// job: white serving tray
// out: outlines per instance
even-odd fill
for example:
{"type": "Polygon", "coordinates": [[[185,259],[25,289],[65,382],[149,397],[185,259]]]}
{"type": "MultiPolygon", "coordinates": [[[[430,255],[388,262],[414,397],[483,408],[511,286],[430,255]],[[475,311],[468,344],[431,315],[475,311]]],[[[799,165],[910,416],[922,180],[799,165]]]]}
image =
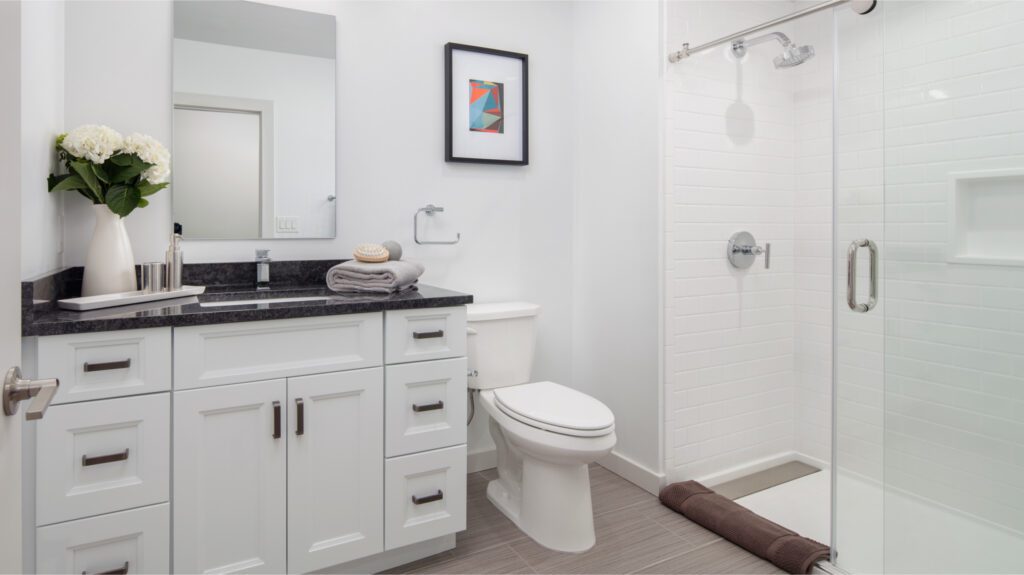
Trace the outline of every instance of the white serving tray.
{"type": "Polygon", "coordinates": [[[59,300],[58,304],[61,309],[76,311],[84,311],[171,299],[201,295],[205,290],[205,286],[182,286],[180,290],[150,292],[134,291],[59,300]]]}

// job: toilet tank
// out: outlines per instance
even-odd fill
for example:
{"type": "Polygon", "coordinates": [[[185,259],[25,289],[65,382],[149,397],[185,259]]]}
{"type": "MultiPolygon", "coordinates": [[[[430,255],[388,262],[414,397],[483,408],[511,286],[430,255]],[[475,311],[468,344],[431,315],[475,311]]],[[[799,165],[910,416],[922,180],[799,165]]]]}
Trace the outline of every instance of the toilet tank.
{"type": "Polygon", "coordinates": [[[529,382],[534,357],[535,343],[535,319],[540,309],[539,305],[523,302],[467,304],[468,335],[467,340],[467,357],[470,375],[467,386],[474,389],[490,389],[529,382]]]}

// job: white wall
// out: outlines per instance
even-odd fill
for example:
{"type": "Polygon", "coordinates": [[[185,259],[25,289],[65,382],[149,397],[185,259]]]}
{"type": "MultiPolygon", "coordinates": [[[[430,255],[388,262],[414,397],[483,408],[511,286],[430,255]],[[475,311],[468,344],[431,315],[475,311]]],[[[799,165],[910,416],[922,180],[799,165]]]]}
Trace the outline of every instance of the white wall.
{"type": "Polygon", "coordinates": [[[659,363],[660,329],[659,184],[660,123],[660,77],[663,58],[660,34],[660,5],[655,2],[581,2],[574,4],[574,54],[576,183],[574,275],[574,374],[577,387],[607,403],[615,414],[619,441],[614,451],[659,475],[662,450],[659,419],[661,389],[659,363]]]}
{"type": "MultiPolygon", "coordinates": [[[[166,144],[171,142],[171,92],[172,2],[123,2],[111,0],[67,1],[65,8],[64,126],[66,130],[85,124],[106,124],[124,134],[138,132],[150,135],[166,144]],[[109,62],[116,54],[116,66],[109,62]]],[[[162,192],[149,198],[151,205],[134,213],[125,220],[137,262],[163,261],[171,226],[169,193],[162,192]]],[[[94,223],[88,201],[78,195],[65,194],[65,240],[64,265],[83,265],[94,223]]]]}
{"type": "Polygon", "coordinates": [[[54,141],[57,135],[65,130],[64,117],[64,4],[60,2],[25,2],[21,10],[21,85],[22,213],[23,225],[21,231],[21,279],[33,277],[61,267],[63,246],[63,194],[49,194],[46,177],[55,167],[54,141]]]}

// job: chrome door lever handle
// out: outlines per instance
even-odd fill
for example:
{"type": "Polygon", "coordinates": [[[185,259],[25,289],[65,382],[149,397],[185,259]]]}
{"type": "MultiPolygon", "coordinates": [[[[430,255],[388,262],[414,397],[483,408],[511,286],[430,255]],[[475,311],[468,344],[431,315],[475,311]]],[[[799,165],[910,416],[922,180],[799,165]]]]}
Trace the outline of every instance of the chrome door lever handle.
{"type": "Polygon", "coordinates": [[[17,413],[19,403],[24,400],[32,399],[25,414],[26,420],[37,420],[42,418],[56,393],[59,385],[59,380],[55,379],[31,380],[22,379],[19,367],[13,367],[7,372],[3,385],[3,410],[6,415],[13,415],[17,413]]]}

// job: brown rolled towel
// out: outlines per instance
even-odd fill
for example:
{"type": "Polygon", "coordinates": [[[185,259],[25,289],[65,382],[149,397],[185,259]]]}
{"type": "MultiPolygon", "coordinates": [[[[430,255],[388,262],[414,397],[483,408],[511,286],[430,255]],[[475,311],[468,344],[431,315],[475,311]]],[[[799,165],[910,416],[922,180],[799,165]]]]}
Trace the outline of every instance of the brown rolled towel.
{"type": "Polygon", "coordinates": [[[791,573],[798,574],[809,573],[815,562],[829,558],[829,547],[795,533],[756,514],[731,500],[720,495],[694,480],[667,485],[658,496],[664,505],[682,514],[696,523],[720,535],[733,543],[791,573]]]}

